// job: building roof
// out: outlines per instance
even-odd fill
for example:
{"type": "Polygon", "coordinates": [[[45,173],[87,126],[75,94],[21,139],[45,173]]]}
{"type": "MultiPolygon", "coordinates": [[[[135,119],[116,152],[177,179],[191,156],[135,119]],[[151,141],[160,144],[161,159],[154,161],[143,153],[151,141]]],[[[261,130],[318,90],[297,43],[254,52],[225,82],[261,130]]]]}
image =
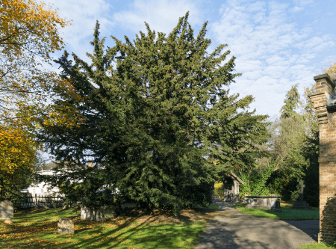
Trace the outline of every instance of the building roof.
{"type": "MultiPolygon", "coordinates": [[[[42,168],[44,171],[52,171],[57,165],[55,164],[60,162],[58,161],[54,161],[56,162],[50,162],[44,165],[42,168]]],[[[88,167],[93,167],[93,164],[90,160],[88,163],[88,167]]],[[[69,163],[65,162],[65,166],[66,165],[69,163]]]]}
{"type": "Polygon", "coordinates": [[[53,170],[56,166],[56,164],[54,162],[50,162],[48,163],[43,166],[43,170],[53,170]]]}
{"type": "Polygon", "coordinates": [[[230,170],[230,175],[233,179],[237,180],[240,184],[245,184],[240,178],[231,171],[230,170]]]}

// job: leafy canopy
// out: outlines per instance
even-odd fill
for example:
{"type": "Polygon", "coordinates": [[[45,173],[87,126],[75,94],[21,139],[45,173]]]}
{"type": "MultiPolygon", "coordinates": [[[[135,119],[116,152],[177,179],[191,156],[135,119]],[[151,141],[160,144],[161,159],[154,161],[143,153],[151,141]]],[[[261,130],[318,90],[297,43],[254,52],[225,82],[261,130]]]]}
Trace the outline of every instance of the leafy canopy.
{"type": "Polygon", "coordinates": [[[24,177],[28,178],[32,170],[36,155],[37,150],[42,148],[34,133],[37,128],[33,124],[34,118],[39,117],[44,110],[43,105],[39,106],[35,103],[42,103],[48,95],[48,91],[51,86],[64,84],[54,73],[41,70],[42,63],[50,63],[50,54],[63,48],[64,43],[58,32],[58,26],[64,27],[69,24],[63,19],[58,16],[57,12],[45,8],[44,2],[39,4],[34,1],[26,0],[2,0],[0,6],[0,124],[0,184],[4,196],[4,191],[9,191],[24,186],[18,182],[23,182],[24,177]]]}
{"type": "Polygon", "coordinates": [[[55,186],[62,186],[62,190],[71,202],[81,200],[84,205],[94,208],[113,203],[118,205],[125,201],[133,201],[149,209],[156,207],[173,209],[177,212],[181,208],[192,204],[208,205],[212,200],[213,185],[219,173],[238,164],[243,164],[251,160],[251,155],[257,151],[258,136],[268,132],[262,122],[267,116],[257,115],[246,110],[253,99],[251,95],[239,100],[239,95],[229,95],[229,91],[223,88],[233,82],[235,77],[241,75],[233,73],[235,56],[223,64],[230,51],[222,52],[226,45],[221,45],[209,55],[206,51],[211,41],[205,38],[206,22],[195,39],[188,21],[188,12],[166,38],[164,33],[152,31],[146,22],[147,35],[141,32],[132,43],[125,35],[125,44],[112,36],[116,46],[104,50],[104,39],[99,40],[99,23],[97,22],[92,43],[94,50],[93,54],[86,53],[92,61],[90,65],[72,53],[73,61],[68,59],[69,55],[66,51],[62,57],[56,61],[62,69],[61,78],[70,84],[74,94],[70,94],[62,88],[54,89],[61,97],[55,104],[61,108],[66,106],[79,110],[74,117],[77,128],[58,122],[46,123],[41,118],[40,125],[44,128],[39,137],[56,157],[60,161],[56,170],[59,174],[48,179],[55,186]],[[100,189],[105,189],[106,195],[95,193],[100,189]],[[93,161],[93,167],[86,167],[89,160],[93,161]],[[110,195],[118,188],[120,195],[110,195]],[[206,160],[207,156],[214,160],[206,160]]]}

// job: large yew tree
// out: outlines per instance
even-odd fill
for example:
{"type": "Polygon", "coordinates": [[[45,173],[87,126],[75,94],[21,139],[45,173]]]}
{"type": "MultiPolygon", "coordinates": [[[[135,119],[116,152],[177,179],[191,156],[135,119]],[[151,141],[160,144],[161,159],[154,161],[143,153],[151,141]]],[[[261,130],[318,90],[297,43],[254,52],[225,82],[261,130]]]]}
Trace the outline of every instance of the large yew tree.
{"type": "Polygon", "coordinates": [[[148,34],[140,33],[132,43],[126,36],[124,43],[112,36],[116,46],[104,50],[104,39],[99,40],[99,25],[97,21],[92,44],[94,49],[92,54],[87,54],[92,61],[90,65],[73,54],[70,61],[67,51],[57,62],[62,70],[61,78],[69,84],[72,94],[62,88],[54,89],[61,98],[54,103],[60,107],[74,107],[79,111],[74,116],[77,128],[60,122],[39,123],[44,127],[39,136],[59,162],[56,169],[58,175],[48,179],[55,186],[61,186],[69,201],[81,201],[83,205],[95,208],[105,204],[119,204],[123,201],[133,201],[146,208],[168,208],[176,211],[193,203],[205,206],[212,202],[213,185],[219,173],[232,168],[235,163],[242,165],[244,160],[251,160],[247,154],[256,151],[256,146],[250,141],[257,141],[256,136],[264,134],[266,130],[263,122],[267,116],[257,116],[246,110],[253,99],[251,95],[238,100],[239,95],[229,95],[229,90],[224,88],[229,86],[239,74],[234,72],[234,56],[224,63],[230,51],[222,52],[226,45],[221,45],[209,55],[206,51],[212,41],[205,38],[206,22],[195,39],[188,21],[188,12],[168,36],[159,32],[157,36],[146,24],[148,34]],[[93,160],[93,167],[86,167],[89,160],[93,160]],[[111,195],[117,188],[120,195],[111,195]],[[101,188],[105,188],[104,192],[95,193],[101,188]],[[214,160],[205,160],[209,156],[214,160]]]}

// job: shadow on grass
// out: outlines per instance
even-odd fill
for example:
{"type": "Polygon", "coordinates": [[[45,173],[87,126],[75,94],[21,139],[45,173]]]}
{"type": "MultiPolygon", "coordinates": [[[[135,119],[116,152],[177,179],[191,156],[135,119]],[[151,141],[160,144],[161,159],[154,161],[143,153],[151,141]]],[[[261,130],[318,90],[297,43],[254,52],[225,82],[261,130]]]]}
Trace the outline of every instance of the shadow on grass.
{"type": "Polygon", "coordinates": [[[173,217],[171,212],[164,210],[147,213],[140,210],[133,210],[126,215],[118,217],[114,219],[108,219],[102,222],[86,221],[80,219],[79,215],[71,215],[70,210],[53,209],[29,211],[15,214],[14,224],[10,225],[0,224],[1,236],[5,244],[1,244],[0,247],[5,248],[21,248],[25,247],[34,248],[39,248],[43,247],[52,248],[152,248],[175,248],[179,247],[188,248],[192,248],[197,244],[199,236],[205,228],[206,223],[204,219],[212,210],[198,209],[200,210],[182,210],[180,217],[173,217]],[[57,234],[57,222],[60,217],[66,217],[73,218],[75,225],[75,235],[61,235],[57,234]],[[202,218],[204,220],[195,221],[202,218]],[[5,226],[6,229],[1,229],[5,226]]]}

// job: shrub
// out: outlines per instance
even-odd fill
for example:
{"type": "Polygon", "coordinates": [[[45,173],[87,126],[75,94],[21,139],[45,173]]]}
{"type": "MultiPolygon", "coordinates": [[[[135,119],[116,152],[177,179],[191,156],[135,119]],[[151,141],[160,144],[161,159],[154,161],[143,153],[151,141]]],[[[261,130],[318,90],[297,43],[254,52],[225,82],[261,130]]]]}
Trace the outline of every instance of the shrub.
{"type": "Polygon", "coordinates": [[[296,202],[298,200],[299,194],[299,190],[297,187],[297,190],[292,191],[291,194],[290,201],[292,202],[296,202]]]}
{"type": "Polygon", "coordinates": [[[271,167],[267,169],[263,172],[262,173],[258,173],[257,171],[252,172],[249,183],[251,184],[247,185],[247,174],[243,173],[240,177],[246,184],[240,185],[240,198],[242,198],[245,194],[254,196],[257,195],[262,195],[269,196],[272,194],[270,190],[266,185],[266,183],[272,172],[275,166],[271,166],[271,167]]]}
{"type": "Polygon", "coordinates": [[[222,182],[218,182],[216,183],[215,184],[215,191],[214,189],[215,195],[216,197],[220,196],[223,197],[224,195],[224,187],[222,182]]]}

